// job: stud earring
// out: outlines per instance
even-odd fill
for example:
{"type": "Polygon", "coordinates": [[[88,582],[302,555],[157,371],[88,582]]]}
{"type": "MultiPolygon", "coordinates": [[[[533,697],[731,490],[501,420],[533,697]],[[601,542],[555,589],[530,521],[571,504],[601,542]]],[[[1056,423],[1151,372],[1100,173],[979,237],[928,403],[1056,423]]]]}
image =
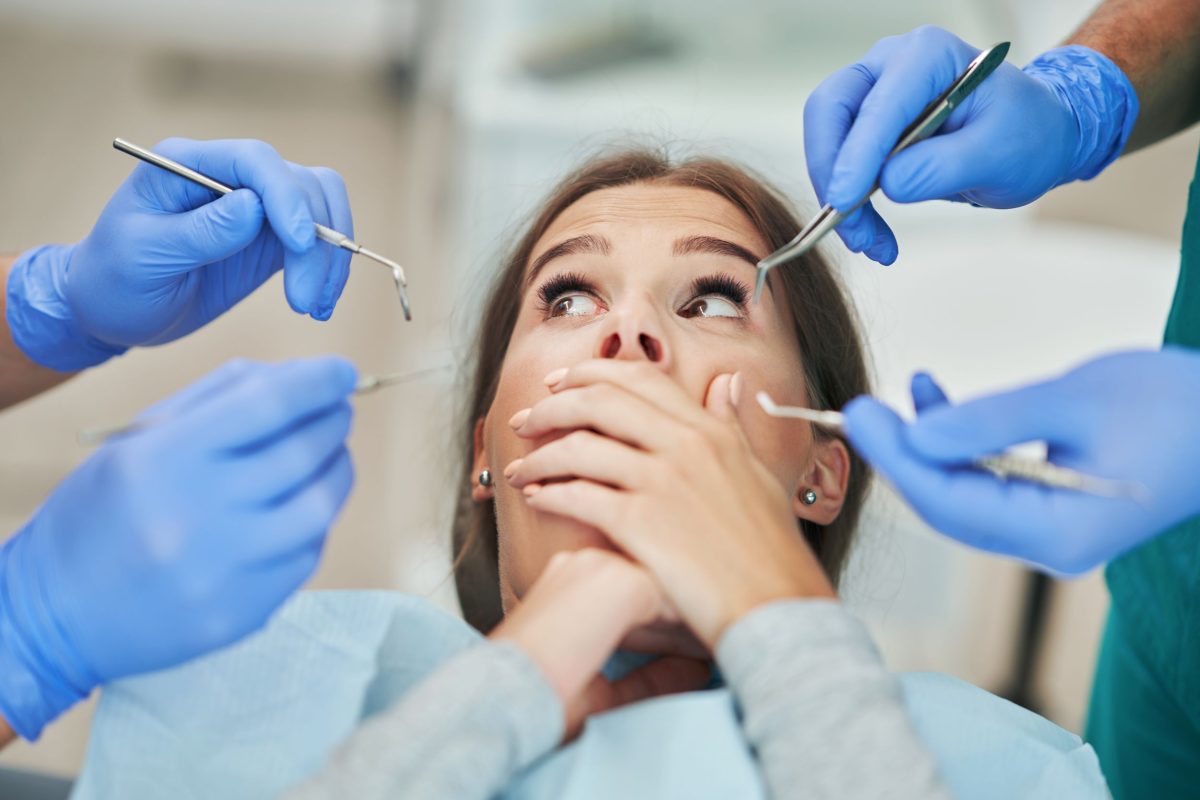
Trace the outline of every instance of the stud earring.
{"type": "Polygon", "coordinates": [[[493,483],[493,478],[489,469],[485,468],[479,472],[478,480],[481,487],[491,487],[493,483]]]}
{"type": "Polygon", "coordinates": [[[817,495],[815,491],[811,489],[805,491],[801,497],[802,504],[809,506],[813,505],[817,500],[817,495]]]}

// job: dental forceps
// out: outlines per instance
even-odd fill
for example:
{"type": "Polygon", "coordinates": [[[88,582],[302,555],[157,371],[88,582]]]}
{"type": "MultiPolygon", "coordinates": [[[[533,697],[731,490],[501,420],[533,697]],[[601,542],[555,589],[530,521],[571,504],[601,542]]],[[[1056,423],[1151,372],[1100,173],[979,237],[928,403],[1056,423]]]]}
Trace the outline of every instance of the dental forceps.
{"type": "MultiPolygon", "coordinates": [[[[314,227],[317,238],[355,254],[361,255],[390,269],[405,319],[411,321],[411,309],[406,290],[406,277],[403,269],[398,263],[364,247],[344,234],[315,222],[314,227]]],[[[120,138],[115,138],[112,143],[114,148],[150,164],[166,170],[222,195],[232,193],[233,189],[207,176],[151,151],[140,147],[120,138]]]]}
{"type": "MultiPolygon", "coordinates": [[[[929,137],[937,131],[956,107],[967,97],[993,72],[1003,63],[1010,46],[1010,42],[1002,42],[980,53],[942,94],[933,100],[902,133],[885,161],[908,147],[929,137]]],[[[790,242],[758,262],[753,300],[759,300],[770,270],[799,257],[811,249],[826,235],[837,227],[844,219],[869,201],[880,185],[878,177],[869,191],[843,214],[829,204],[825,204],[814,218],[790,242]]]]}
{"type": "MultiPolygon", "coordinates": [[[[1093,477],[1043,460],[1008,453],[974,459],[970,464],[976,469],[988,472],[1003,481],[1022,481],[1052,488],[1066,489],[1099,496],[1140,498],[1145,492],[1139,485],[1093,477]]],[[[776,404],[764,390],[756,393],[756,400],[764,412],[772,417],[804,420],[845,439],[845,418],[842,412],[776,404]]]]}
{"type": "MultiPolygon", "coordinates": [[[[452,370],[452,364],[443,365],[380,375],[365,375],[361,377],[353,391],[354,395],[359,396],[373,393],[382,389],[422,379],[438,373],[452,370]]],[[[161,422],[162,417],[148,417],[122,424],[81,430],[76,434],[79,445],[88,446],[99,444],[111,439],[142,431],[161,422]]]]}

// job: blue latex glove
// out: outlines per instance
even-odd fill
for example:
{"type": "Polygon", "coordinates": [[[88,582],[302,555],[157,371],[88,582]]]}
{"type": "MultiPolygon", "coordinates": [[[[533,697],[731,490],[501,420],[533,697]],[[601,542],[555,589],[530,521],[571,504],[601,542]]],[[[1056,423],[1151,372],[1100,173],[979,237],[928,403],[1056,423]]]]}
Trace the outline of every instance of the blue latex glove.
{"type": "MultiPolygon", "coordinates": [[[[810,95],[804,110],[804,138],[809,175],[820,201],[845,211],[866,194],[878,176],[885,195],[899,203],[945,198],[998,209],[1025,205],[1060,184],[1093,177],[1120,155],[1136,120],[1139,105],[1134,89],[1122,71],[1106,57],[1086,47],[1071,45],[1046,52],[1021,70],[1006,62],[984,81],[949,117],[938,134],[903,151],[884,166],[886,157],[904,130],[930,101],[946,89],[980,51],[940,28],[928,26],[878,42],[861,61],[832,74],[810,95]]],[[[887,265],[898,256],[897,238],[869,203],[836,229],[848,248],[887,265]]]]}
{"type": "Polygon", "coordinates": [[[353,237],[352,217],[345,186],[337,172],[324,168],[308,168],[286,162],[267,143],[248,140],[203,142],[168,138],[153,149],[239,190],[223,197],[157,167],[139,163],[109,201],[89,236],[76,245],[48,245],[23,254],[11,269],[8,285],[8,320],[15,342],[34,362],[65,372],[93,366],[131,346],[161,344],[181,337],[212,321],[254,290],[282,266],[286,296],[293,310],[328,320],[348,277],[350,253],[314,239],[314,220],[353,237]]]}
{"type": "Polygon", "coordinates": [[[1053,380],[951,407],[928,375],[914,376],[912,394],[920,416],[908,425],[887,407],[868,397],[859,397],[846,406],[848,438],[859,453],[892,484],[931,526],[975,548],[1013,556],[1065,574],[1079,574],[1099,565],[1200,511],[1197,477],[1200,471],[1200,353],[1166,348],[1160,351],[1122,353],[1099,358],[1053,380]],[[1139,488],[1137,497],[1104,497],[1013,481],[1006,483],[984,472],[963,468],[971,460],[1026,441],[1046,441],[1051,462],[1139,488]]]}
{"type": "Polygon", "coordinates": [[[345,443],[353,413],[347,399],[356,382],[355,368],[343,359],[329,357],[267,365],[235,361],[142,414],[151,426],[107,443],[57,487],[31,520],[0,549],[0,714],[25,739],[35,739],[43,726],[103,682],[174,665],[232,642],[262,626],[274,610],[313,572],[327,531],[351,489],[354,474],[345,443]]]}

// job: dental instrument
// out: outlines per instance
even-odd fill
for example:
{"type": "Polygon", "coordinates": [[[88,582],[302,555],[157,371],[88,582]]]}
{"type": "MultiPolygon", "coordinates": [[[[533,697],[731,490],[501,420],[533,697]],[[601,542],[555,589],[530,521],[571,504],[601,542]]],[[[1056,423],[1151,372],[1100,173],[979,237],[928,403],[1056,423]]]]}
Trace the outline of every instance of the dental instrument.
{"type": "MultiPolygon", "coordinates": [[[[367,395],[386,388],[422,379],[453,368],[450,364],[414,370],[397,372],[380,375],[363,375],[352,393],[357,396],[367,395]]],[[[151,427],[158,423],[160,417],[150,417],[143,419],[117,425],[85,429],[78,432],[77,440],[80,445],[85,446],[100,444],[110,439],[120,437],[141,431],[151,427]]]]}
{"type": "MultiPolygon", "coordinates": [[[[887,158],[891,158],[904,149],[929,137],[937,131],[956,107],[967,97],[993,72],[1003,63],[1010,46],[1009,42],[1002,42],[981,52],[940,96],[934,99],[902,133],[887,158]]],[[[829,204],[825,204],[814,218],[790,242],[758,262],[753,298],[756,303],[759,299],[770,271],[784,263],[796,259],[811,249],[826,235],[837,227],[844,219],[869,201],[880,185],[877,177],[872,187],[862,198],[843,214],[829,204]]]]}
{"type": "MultiPolygon", "coordinates": [[[[319,239],[357,255],[361,255],[388,268],[391,272],[406,321],[411,321],[411,309],[406,290],[407,283],[403,268],[396,262],[366,248],[344,234],[314,222],[315,233],[319,239]]],[[[188,167],[117,137],[113,142],[114,148],[150,164],[171,172],[219,194],[223,195],[231,193],[234,189],[188,167]]]]}
{"type": "MultiPolygon", "coordinates": [[[[1111,497],[1139,497],[1144,493],[1138,485],[1094,477],[1039,459],[1011,454],[980,457],[971,462],[973,467],[988,472],[1003,481],[1017,480],[1049,487],[1076,491],[1088,494],[1111,497]]],[[[771,417],[804,420],[845,439],[845,417],[841,412],[778,404],[764,391],[758,391],[755,398],[764,412],[771,417]]]]}

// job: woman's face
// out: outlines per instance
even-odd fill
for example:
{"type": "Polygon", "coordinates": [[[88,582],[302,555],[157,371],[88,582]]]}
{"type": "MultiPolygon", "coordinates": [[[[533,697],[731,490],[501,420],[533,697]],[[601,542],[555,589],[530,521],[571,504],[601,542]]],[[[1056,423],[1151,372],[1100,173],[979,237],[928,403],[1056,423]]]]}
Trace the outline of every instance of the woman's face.
{"type": "MultiPolygon", "coordinates": [[[[492,406],[477,428],[476,471],[487,466],[497,477],[493,489],[475,487],[475,499],[484,500],[494,491],[502,599],[507,610],[524,595],[555,551],[611,546],[600,532],[562,517],[533,511],[522,494],[500,476],[504,466],[550,440],[530,441],[519,438],[507,423],[511,416],[550,395],[543,379],[550,372],[594,357],[648,361],[669,375],[700,405],[714,377],[739,371],[743,377],[737,414],[754,451],[780,482],[780,491],[794,499],[816,480],[824,450],[839,443],[814,443],[810,426],[774,420],[761,412],[753,398],[763,389],[780,403],[808,405],[801,358],[790,313],[776,285],[769,283],[760,303],[751,302],[756,263],[769,249],[746,217],[726,199],[703,189],[644,183],[605,189],[586,195],[563,212],[533,248],[520,291],[520,312],[510,341],[492,406]]],[[[827,525],[829,511],[812,509],[794,501],[796,514],[827,525]]]]}

